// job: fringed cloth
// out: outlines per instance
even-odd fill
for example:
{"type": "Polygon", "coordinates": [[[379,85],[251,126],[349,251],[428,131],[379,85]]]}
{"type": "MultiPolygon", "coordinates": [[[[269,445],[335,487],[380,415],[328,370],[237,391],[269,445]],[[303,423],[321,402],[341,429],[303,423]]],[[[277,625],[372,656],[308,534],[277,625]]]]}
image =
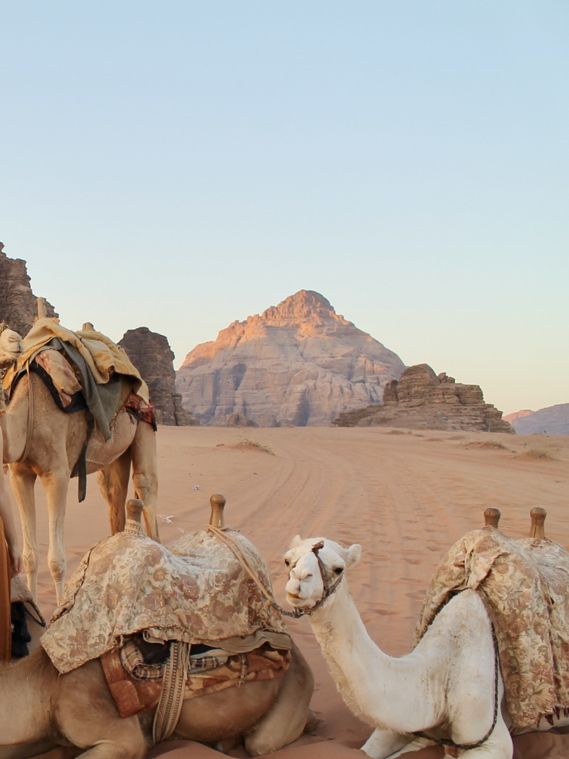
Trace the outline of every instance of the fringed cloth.
{"type": "Polygon", "coordinates": [[[468,588],[478,591],[488,611],[495,628],[499,649],[501,673],[504,681],[506,705],[511,719],[511,732],[520,732],[536,728],[545,720],[549,721],[569,714],[569,553],[561,546],[547,539],[510,539],[496,529],[486,528],[469,532],[452,547],[435,572],[417,625],[417,640],[422,637],[438,612],[454,594],[468,588]]]}
{"type": "MultiPolygon", "coordinates": [[[[53,664],[60,673],[65,673],[122,645],[125,638],[143,631],[145,640],[162,642],[172,640],[220,647],[232,654],[247,652],[268,643],[274,648],[290,650],[291,643],[279,613],[269,605],[254,582],[250,580],[229,548],[205,530],[189,533],[168,548],[137,532],[126,530],[100,542],[86,555],[66,586],[63,602],[55,612],[52,621],[41,642],[53,664]]],[[[272,593],[268,569],[252,544],[238,532],[228,531],[252,564],[265,587],[272,593]]]]}
{"type": "Polygon", "coordinates": [[[11,614],[10,571],[10,560],[7,540],[5,534],[3,519],[0,516],[0,661],[5,662],[10,661],[11,657],[11,641],[12,637],[11,614]]]}

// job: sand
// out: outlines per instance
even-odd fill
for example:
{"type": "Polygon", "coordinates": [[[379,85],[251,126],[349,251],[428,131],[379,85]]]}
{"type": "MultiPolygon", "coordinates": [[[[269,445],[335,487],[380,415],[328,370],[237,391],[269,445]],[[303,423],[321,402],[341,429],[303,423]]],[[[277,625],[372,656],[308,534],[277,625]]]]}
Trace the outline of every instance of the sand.
{"type": "MultiPolygon", "coordinates": [[[[524,536],[528,532],[530,508],[540,506],[547,508],[546,535],[569,547],[569,512],[567,502],[569,475],[569,438],[475,433],[451,433],[363,428],[245,429],[160,427],[158,434],[160,530],[163,542],[208,523],[210,494],[221,493],[227,498],[226,523],[251,537],[269,564],[278,601],[284,603],[285,574],[281,557],[293,535],[330,537],[345,544],[360,543],[363,549],[362,561],[350,574],[350,588],[371,635],[390,655],[401,655],[411,648],[417,615],[432,571],[452,543],[467,531],[483,524],[483,510],[490,505],[502,509],[501,529],[511,536],[524,536]]],[[[357,750],[372,731],[349,712],[335,688],[306,619],[290,623],[290,630],[313,668],[316,684],[312,707],[319,720],[315,731],[274,755],[278,759],[344,759],[364,755],[357,750]]],[[[77,504],[75,480],[70,487],[65,537],[69,570],[74,569],[85,550],[108,534],[107,514],[94,478],[89,477],[87,501],[77,504]]],[[[516,740],[516,759],[559,759],[569,756],[569,737],[546,735],[524,736],[516,740]]],[[[46,563],[47,537],[45,502],[38,487],[38,526],[41,547],[38,601],[47,614],[54,608],[54,594],[46,563]]],[[[179,742],[160,745],[154,752],[172,759],[224,757],[222,753],[193,743],[179,742]]],[[[407,756],[435,759],[443,752],[434,747],[407,756]]],[[[232,757],[246,756],[240,748],[227,752],[232,757]]]]}

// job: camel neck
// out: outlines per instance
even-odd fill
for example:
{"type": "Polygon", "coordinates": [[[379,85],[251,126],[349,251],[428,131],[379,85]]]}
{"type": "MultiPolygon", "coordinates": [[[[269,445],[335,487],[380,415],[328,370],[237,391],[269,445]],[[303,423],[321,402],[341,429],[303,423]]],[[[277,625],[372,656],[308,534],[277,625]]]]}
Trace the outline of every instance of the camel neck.
{"type": "Polygon", "coordinates": [[[345,581],[328,603],[310,617],[311,625],[339,689],[347,705],[363,720],[374,726],[382,725],[387,729],[405,733],[424,729],[437,723],[437,716],[434,712],[433,699],[426,698],[424,673],[426,663],[416,650],[403,657],[392,657],[383,652],[370,637],[361,618],[345,581]]]}

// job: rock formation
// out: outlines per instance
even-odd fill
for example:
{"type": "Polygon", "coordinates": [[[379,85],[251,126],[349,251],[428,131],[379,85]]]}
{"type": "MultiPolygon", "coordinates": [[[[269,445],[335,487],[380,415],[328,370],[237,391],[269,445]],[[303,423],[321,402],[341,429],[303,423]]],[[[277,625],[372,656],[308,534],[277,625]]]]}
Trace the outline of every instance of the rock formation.
{"type": "Polygon", "coordinates": [[[483,394],[480,386],[456,383],[454,379],[444,373],[437,375],[427,363],[408,367],[399,380],[394,380],[386,384],[382,406],[372,406],[339,416],[333,423],[339,426],[365,426],[380,425],[419,429],[456,430],[475,430],[495,432],[513,432],[511,425],[502,419],[502,413],[493,406],[484,402],[483,394]]]}
{"type": "Polygon", "coordinates": [[[400,375],[405,367],[398,356],[338,314],[323,296],[313,291],[302,290],[277,305],[242,322],[236,321],[220,332],[216,340],[198,346],[188,354],[177,374],[176,384],[185,405],[202,423],[271,426],[327,425],[341,412],[381,400],[386,382],[400,375]]]}
{"type": "MultiPolygon", "coordinates": [[[[3,251],[5,245],[0,242],[0,322],[5,322],[12,329],[24,336],[30,329],[37,314],[36,297],[32,291],[25,261],[20,259],[9,259],[3,251]]],[[[57,316],[53,306],[46,302],[47,316],[57,316]]]]}
{"type": "Polygon", "coordinates": [[[140,372],[143,378],[149,386],[150,398],[155,408],[156,417],[159,424],[178,426],[196,424],[191,414],[182,408],[181,396],[176,392],[175,383],[175,373],[173,365],[174,355],[165,336],[152,332],[146,327],[141,327],[136,329],[128,330],[118,344],[126,351],[130,359],[140,372]]]}
{"type": "Polygon", "coordinates": [[[569,435],[569,403],[563,404],[558,404],[535,411],[526,410],[509,414],[505,418],[513,427],[518,434],[534,434],[569,435]]]}

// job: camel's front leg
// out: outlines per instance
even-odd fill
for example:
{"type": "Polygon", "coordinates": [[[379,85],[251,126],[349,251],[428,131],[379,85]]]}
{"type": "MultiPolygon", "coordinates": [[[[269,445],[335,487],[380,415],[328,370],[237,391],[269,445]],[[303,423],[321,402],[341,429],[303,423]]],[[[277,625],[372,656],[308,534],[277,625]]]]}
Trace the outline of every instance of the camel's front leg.
{"type": "Polygon", "coordinates": [[[14,463],[9,466],[10,480],[19,511],[23,545],[22,550],[22,561],[27,580],[28,586],[34,598],[36,598],[37,574],[37,551],[36,528],[36,515],[34,489],[36,475],[27,466],[14,463]]]}
{"type": "Polygon", "coordinates": [[[425,746],[432,745],[433,742],[424,738],[415,738],[411,735],[397,733],[393,731],[377,728],[370,736],[366,742],[361,748],[363,752],[373,759],[393,759],[411,751],[417,751],[425,746]]]}
{"type": "Polygon", "coordinates": [[[51,575],[55,585],[56,595],[58,604],[62,601],[66,566],[64,539],[64,523],[66,507],[66,502],[70,473],[69,471],[59,469],[40,475],[41,481],[46,493],[48,512],[49,540],[48,553],[48,563],[51,575]]]}

